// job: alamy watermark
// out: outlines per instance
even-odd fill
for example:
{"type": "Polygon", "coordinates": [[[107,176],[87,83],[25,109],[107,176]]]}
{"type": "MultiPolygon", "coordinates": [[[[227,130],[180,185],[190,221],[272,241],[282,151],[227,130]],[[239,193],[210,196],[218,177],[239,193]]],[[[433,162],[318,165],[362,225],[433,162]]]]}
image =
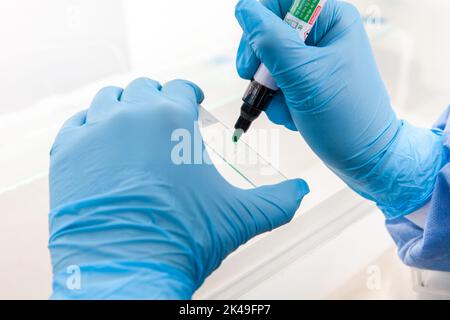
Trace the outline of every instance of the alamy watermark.
{"type": "Polygon", "coordinates": [[[205,164],[209,165],[213,164],[216,157],[223,160],[229,165],[239,168],[245,168],[253,170],[257,170],[260,175],[273,175],[277,173],[277,169],[280,164],[280,129],[255,129],[251,130],[247,133],[244,141],[234,144],[230,132],[220,127],[214,128],[209,128],[203,132],[203,137],[199,128],[200,126],[196,124],[193,131],[181,128],[173,131],[171,139],[174,144],[171,154],[171,160],[176,165],[201,165],[205,164]]]}

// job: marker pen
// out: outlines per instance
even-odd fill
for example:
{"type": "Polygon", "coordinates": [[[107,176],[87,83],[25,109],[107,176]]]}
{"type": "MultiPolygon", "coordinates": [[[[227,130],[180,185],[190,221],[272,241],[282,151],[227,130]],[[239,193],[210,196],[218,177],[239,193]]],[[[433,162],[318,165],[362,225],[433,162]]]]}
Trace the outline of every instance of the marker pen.
{"type": "MultiPolygon", "coordinates": [[[[243,103],[240,116],[235,126],[235,131],[233,136],[233,140],[236,144],[243,134],[248,131],[253,121],[257,119],[260,115],[265,110],[276,92],[279,88],[266,66],[262,63],[245,93],[243,99],[243,103]]],[[[299,32],[301,39],[305,41],[312,29],[327,1],[328,0],[295,0],[292,5],[284,20],[288,24],[299,32]]]]}

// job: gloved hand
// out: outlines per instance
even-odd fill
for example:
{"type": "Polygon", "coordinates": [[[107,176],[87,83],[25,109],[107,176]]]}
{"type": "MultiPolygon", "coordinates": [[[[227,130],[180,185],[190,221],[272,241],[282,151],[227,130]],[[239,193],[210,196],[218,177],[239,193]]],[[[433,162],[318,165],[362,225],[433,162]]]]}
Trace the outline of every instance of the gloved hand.
{"type": "Polygon", "coordinates": [[[52,297],[56,299],[74,298],[79,299],[105,298],[112,299],[168,299],[189,298],[211,272],[217,268],[226,256],[255,235],[271,230],[291,220],[308,188],[303,180],[295,180],[251,190],[238,189],[226,182],[206,156],[204,164],[179,164],[186,154],[178,154],[180,143],[190,146],[182,150],[194,158],[189,147],[198,144],[204,148],[202,141],[194,141],[197,129],[198,105],[203,99],[203,92],[195,85],[185,81],[173,81],[163,86],[149,79],[138,79],[124,89],[112,87],[103,89],[98,93],[89,109],[75,116],[66,123],[57,137],[51,152],[50,184],[51,202],[49,248],[51,252],[54,280],[52,297]],[[180,136],[190,141],[178,141],[180,136]]]}
{"type": "Polygon", "coordinates": [[[348,3],[329,0],[305,44],[297,32],[281,20],[290,7],[293,0],[240,0],[236,8],[236,16],[244,32],[238,54],[237,63],[238,72],[244,79],[251,79],[262,61],[269,69],[281,90],[268,108],[267,114],[274,123],[283,125],[290,129],[299,131],[318,156],[353,189],[363,196],[376,202],[388,218],[395,218],[411,213],[425,205],[431,197],[437,174],[443,165],[443,154],[442,131],[417,128],[398,119],[391,106],[390,99],[379,74],[363,24],[357,10],[348,3]]]}
{"type": "Polygon", "coordinates": [[[444,141],[445,154],[447,155],[446,164],[439,173],[431,201],[429,205],[424,209],[427,217],[424,228],[420,228],[405,218],[400,218],[387,221],[387,227],[399,249],[399,255],[406,265],[421,269],[426,269],[446,272],[450,272],[450,208],[450,105],[445,112],[435,125],[436,128],[444,131],[445,140],[444,141]]]}

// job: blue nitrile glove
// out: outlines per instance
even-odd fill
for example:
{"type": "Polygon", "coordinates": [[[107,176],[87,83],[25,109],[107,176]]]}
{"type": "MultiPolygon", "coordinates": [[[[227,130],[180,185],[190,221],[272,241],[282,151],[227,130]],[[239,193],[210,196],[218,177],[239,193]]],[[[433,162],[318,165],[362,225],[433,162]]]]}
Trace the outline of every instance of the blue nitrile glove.
{"type": "Polygon", "coordinates": [[[197,86],[189,82],[177,80],[163,86],[149,79],[138,79],[124,89],[112,87],[101,90],[88,110],[75,116],[66,123],[60,132],[51,151],[50,183],[51,203],[49,248],[51,252],[54,280],[52,297],[56,299],[90,299],[97,298],[120,299],[167,299],[190,298],[194,292],[228,254],[256,235],[273,229],[291,220],[308,188],[303,180],[295,180],[251,190],[239,189],[229,184],[209,162],[207,156],[203,159],[204,146],[202,141],[194,141],[197,131],[198,104],[203,101],[203,93],[197,86]],[[200,145],[200,159],[196,149],[200,145]]]}
{"type": "Polygon", "coordinates": [[[243,78],[251,79],[261,61],[268,67],[281,90],[275,97],[267,111],[268,116],[274,123],[283,125],[293,130],[298,130],[321,159],[352,188],[366,198],[375,201],[388,218],[403,216],[421,208],[431,197],[437,174],[443,165],[443,154],[442,131],[417,128],[398,119],[391,106],[390,99],[378,72],[369,41],[358,11],[348,3],[329,0],[305,44],[301,41],[299,33],[281,20],[291,6],[292,0],[263,0],[261,4],[255,0],[240,0],[236,9],[236,16],[244,32],[237,59],[238,72],[243,78]]]}
{"type": "Polygon", "coordinates": [[[436,124],[436,128],[444,131],[445,135],[444,146],[446,157],[446,164],[439,172],[430,205],[424,208],[427,218],[423,229],[417,226],[404,217],[387,221],[387,227],[399,249],[399,255],[404,262],[408,265],[416,268],[450,272],[450,106],[446,111],[436,124]]]}

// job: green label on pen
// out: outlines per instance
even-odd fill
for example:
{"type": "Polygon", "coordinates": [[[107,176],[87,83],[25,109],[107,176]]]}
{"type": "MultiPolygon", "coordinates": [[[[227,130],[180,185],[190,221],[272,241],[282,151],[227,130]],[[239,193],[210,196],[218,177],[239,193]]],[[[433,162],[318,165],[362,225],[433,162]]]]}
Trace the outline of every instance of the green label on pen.
{"type": "Polygon", "coordinates": [[[303,21],[308,23],[311,19],[317,8],[320,2],[320,0],[295,0],[290,10],[290,13],[294,16],[303,21]]]}

